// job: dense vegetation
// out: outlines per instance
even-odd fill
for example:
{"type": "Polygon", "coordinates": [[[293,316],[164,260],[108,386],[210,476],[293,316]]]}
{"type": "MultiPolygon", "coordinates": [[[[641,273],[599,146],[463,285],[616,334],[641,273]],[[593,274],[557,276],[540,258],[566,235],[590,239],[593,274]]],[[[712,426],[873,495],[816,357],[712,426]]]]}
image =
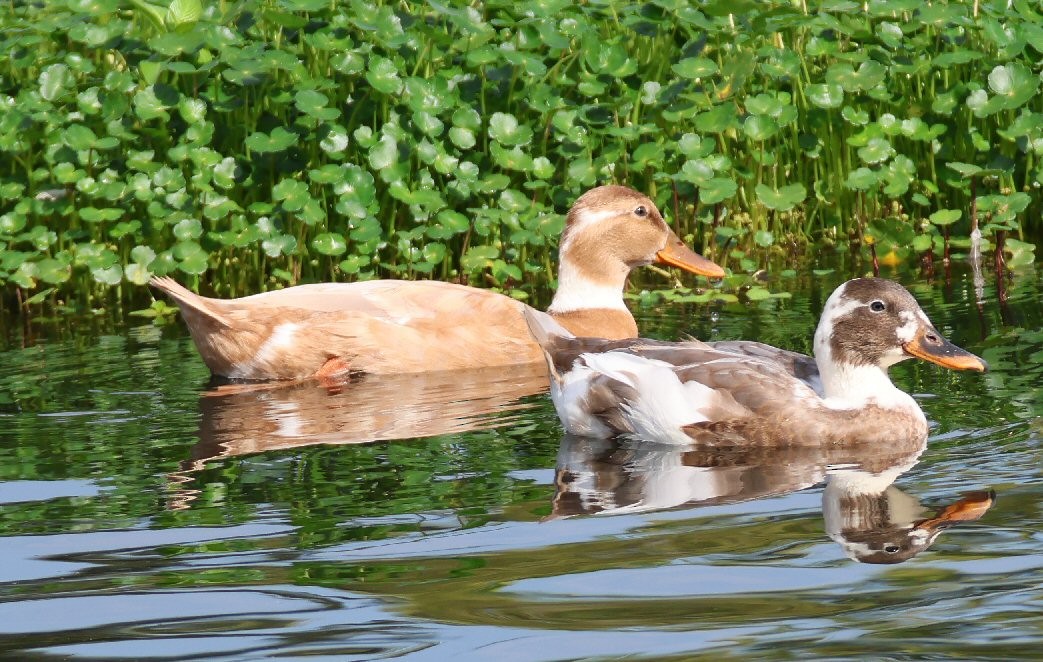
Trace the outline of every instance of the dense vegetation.
{"type": "MultiPolygon", "coordinates": [[[[897,262],[942,253],[949,235],[966,237],[978,216],[985,236],[1041,231],[1038,187],[1043,180],[1043,108],[1039,94],[1043,39],[1043,14],[1028,0],[945,3],[920,0],[657,1],[640,3],[491,0],[483,3],[279,0],[232,2],[117,0],[12,1],[0,8],[0,41],[7,58],[0,75],[0,283],[8,302],[125,300],[153,275],[170,273],[228,296],[304,280],[415,277],[452,278],[510,289],[518,297],[548,283],[563,212],[580,192],[600,182],[623,181],[652,194],[682,234],[740,275],[758,269],[771,254],[790,256],[807,241],[875,247],[877,255],[897,262]]],[[[1007,240],[1012,260],[1032,261],[1031,244],[1007,240]]]]}

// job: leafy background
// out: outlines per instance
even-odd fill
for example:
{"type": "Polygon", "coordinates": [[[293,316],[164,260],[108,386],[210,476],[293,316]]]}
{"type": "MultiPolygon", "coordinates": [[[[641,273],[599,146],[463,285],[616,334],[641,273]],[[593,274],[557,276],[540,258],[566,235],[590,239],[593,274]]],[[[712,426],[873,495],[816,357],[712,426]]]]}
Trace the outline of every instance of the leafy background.
{"type": "Polygon", "coordinates": [[[652,194],[682,235],[744,279],[773,260],[795,265],[809,246],[871,247],[886,264],[941,254],[949,240],[961,251],[977,218],[987,239],[1003,231],[1009,260],[1029,264],[1039,232],[1043,110],[1039,96],[1043,19],[1037,4],[1025,0],[945,3],[916,0],[786,2],[659,0],[643,3],[492,0],[472,3],[281,0],[246,2],[65,0],[43,3],[9,3],[0,8],[0,43],[8,57],[0,72],[0,273],[4,306],[48,302],[72,308],[145,299],[142,286],[152,274],[168,274],[226,297],[307,280],[433,277],[496,287],[522,298],[553,284],[552,261],[565,210],[581,191],[602,182],[621,181],[652,194]]]}

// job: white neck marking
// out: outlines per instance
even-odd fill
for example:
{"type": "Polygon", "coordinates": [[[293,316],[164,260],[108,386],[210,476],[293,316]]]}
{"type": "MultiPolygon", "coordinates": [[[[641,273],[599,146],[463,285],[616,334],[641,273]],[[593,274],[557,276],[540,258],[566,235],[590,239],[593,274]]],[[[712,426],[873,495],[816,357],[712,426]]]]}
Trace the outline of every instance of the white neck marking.
{"type": "Polygon", "coordinates": [[[608,284],[590,279],[578,268],[563,261],[559,267],[558,286],[548,311],[552,313],[561,313],[593,309],[601,309],[628,310],[624,302],[622,290],[623,284],[608,284]]]}
{"type": "Polygon", "coordinates": [[[824,392],[824,404],[829,407],[839,409],[859,408],[872,404],[891,409],[901,409],[906,408],[920,412],[919,408],[911,396],[895,386],[890,380],[886,370],[874,365],[857,366],[818,359],[818,364],[824,392]]]}
{"type": "Polygon", "coordinates": [[[630,270],[626,264],[606,253],[601,258],[595,266],[577,262],[572,254],[574,241],[582,234],[592,233],[598,225],[619,215],[619,211],[612,209],[591,210],[584,208],[577,213],[559,249],[558,286],[548,312],[559,313],[596,309],[628,310],[624,303],[622,291],[630,270]]]}

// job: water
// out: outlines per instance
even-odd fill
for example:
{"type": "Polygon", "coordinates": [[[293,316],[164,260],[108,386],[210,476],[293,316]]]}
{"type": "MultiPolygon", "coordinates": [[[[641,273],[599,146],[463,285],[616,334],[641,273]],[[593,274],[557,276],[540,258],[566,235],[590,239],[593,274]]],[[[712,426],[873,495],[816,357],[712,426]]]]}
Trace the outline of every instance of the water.
{"type": "MultiPolygon", "coordinates": [[[[926,657],[1035,658],[1043,641],[1043,472],[1040,454],[1043,406],[1043,278],[1029,270],[1015,275],[1003,306],[989,281],[980,310],[969,274],[955,274],[949,284],[904,278],[943,333],[991,362],[989,375],[959,374],[909,362],[892,370],[896,382],[917,396],[933,425],[929,444],[881,449],[816,449],[722,453],[563,437],[537,371],[518,370],[424,378],[364,379],[339,391],[319,387],[215,389],[182,327],[36,324],[8,329],[0,369],[0,656],[20,658],[245,660],[270,657],[542,660],[633,657],[651,659],[926,657]]],[[[796,293],[791,299],[721,307],[664,306],[640,311],[642,327],[655,337],[752,338],[806,351],[819,308],[841,276],[834,273],[781,282],[796,293]]]]}

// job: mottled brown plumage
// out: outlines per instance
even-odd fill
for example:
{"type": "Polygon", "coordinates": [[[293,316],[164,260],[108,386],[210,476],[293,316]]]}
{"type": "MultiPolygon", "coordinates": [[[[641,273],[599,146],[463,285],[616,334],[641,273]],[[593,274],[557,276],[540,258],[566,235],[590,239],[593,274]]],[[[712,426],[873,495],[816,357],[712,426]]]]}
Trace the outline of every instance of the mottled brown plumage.
{"type": "Polygon", "coordinates": [[[544,350],[552,378],[551,394],[567,432],[599,436],[623,434],[672,443],[697,443],[708,446],[783,446],[863,444],[892,444],[927,438],[927,421],[913,399],[889,382],[887,367],[914,356],[954,369],[986,370],[984,361],[944,340],[909,293],[898,284],[878,279],[857,279],[840,286],[828,300],[815,336],[816,359],[750,341],[671,343],[641,339],[614,341],[574,337],[543,315],[531,310],[525,313],[534,337],[544,350]]]}

